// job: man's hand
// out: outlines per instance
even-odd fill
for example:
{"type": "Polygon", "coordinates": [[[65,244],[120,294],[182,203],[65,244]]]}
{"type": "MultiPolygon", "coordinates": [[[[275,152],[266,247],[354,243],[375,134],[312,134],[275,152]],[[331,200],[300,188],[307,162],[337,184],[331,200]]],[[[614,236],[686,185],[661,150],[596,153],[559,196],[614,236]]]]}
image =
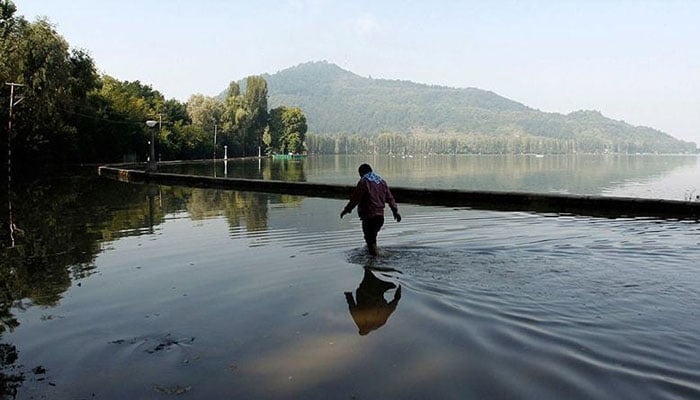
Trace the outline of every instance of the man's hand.
{"type": "Polygon", "coordinates": [[[340,214],[340,218],[342,219],[344,215],[349,214],[350,212],[345,210],[345,208],[340,214]]]}
{"type": "Polygon", "coordinates": [[[397,210],[392,210],[393,216],[396,221],[397,222],[401,222],[402,218],[400,214],[399,214],[397,210]]]}

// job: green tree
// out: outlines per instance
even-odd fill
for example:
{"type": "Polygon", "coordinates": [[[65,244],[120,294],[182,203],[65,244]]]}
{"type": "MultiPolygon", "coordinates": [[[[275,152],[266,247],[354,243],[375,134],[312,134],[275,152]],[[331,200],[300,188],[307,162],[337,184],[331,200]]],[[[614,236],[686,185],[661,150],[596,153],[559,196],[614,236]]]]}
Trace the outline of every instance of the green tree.
{"type": "Polygon", "coordinates": [[[82,151],[87,153],[91,149],[107,149],[111,153],[98,152],[100,160],[113,160],[118,158],[128,161],[144,160],[148,152],[148,142],[152,133],[145,124],[145,120],[154,119],[165,121],[165,128],[156,140],[156,154],[161,154],[162,139],[161,134],[165,135],[170,121],[163,112],[166,103],[163,96],[149,85],[145,85],[138,81],[121,81],[105,74],[101,80],[101,86],[92,96],[93,113],[98,117],[94,122],[93,130],[89,132],[92,136],[85,139],[87,143],[82,151]]]}
{"type": "Polygon", "coordinates": [[[268,90],[266,80],[260,76],[251,76],[246,79],[245,103],[249,124],[248,131],[245,136],[251,140],[247,141],[246,150],[254,153],[258,147],[262,145],[262,137],[264,130],[268,123],[268,90]]]}
{"type": "Polygon", "coordinates": [[[164,130],[164,134],[162,138],[164,148],[163,150],[164,158],[169,159],[203,159],[212,157],[213,147],[213,142],[212,133],[207,131],[198,125],[187,124],[182,120],[175,122],[168,130],[164,130]]]}
{"type": "MultiPolygon", "coordinates": [[[[90,162],[131,161],[145,160],[152,131],[144,123],[148,118],[163,121],[156,140],[156,154],[165,158],[200,158],[211,155],[214,144],[214,126],[218,127],[217,145],[229,145],[232,154],[252,154],[265,142],[269,148],[274,139],[265,134],[269,122],[267,81],[261,76],[251,76],[246,79],[245,95],[237,82],[231,82],[225,102],[200,95],[191,96],[187,104],[165,99],[161,93],[140,81],[122,81],[110,76],[97,74],[93,61],[86,51],[73,49],[45,18],[30,23],[16,13],[16,6],[11,0],[0,0],[0,104],[9,104],[9,88],[4,82],[13,82],[23,85],[16,90],[15,101],[21,97],[21,103],[13,109],[13,126],[11,138],[13,161],[90,162]]],[[[303,145],[305,129],[287,140],[295,150],[303,145]]],[[[7,126],[8,113],[0,111],[0,126],[7,126]]],[[[7,152],[1,151],[0,160],[4,163],[7,152]]]]}
{"type": "Polygon", "coordinates": [[[280,145],[280,140],[283,134],[285,129],[283,121],[283,114],[287,107],[281,106],[270,110],[269,115],[270,116],[268,125],[269,129],[270,140],[270,144],[269,146],[273,152],[280,153],[284,153],[284,149],[280,145]]]}
{"type": "Polygon", "coordinates": [[[249,120],[244,97],[241,92],[238,82],[232,81],[229,85],[224,103],[224,112],[222,124],[225,136],[225,143],[231,148],[232,154],[244,154],[245,134],[249,126],[249,120]]]}
{"type": "Polygon", "coordinates": [[[171,99],[165,101],[162,108],[163,118],[174,123],[174,122],[181,121],[184,123],[189,124],[192,122],[190,117],[187,111],[187,105],[180,102],[175,99],[171,99]]]}
{"type": "Polygon", "coordinates": [[[263,144],[265,145],[265,153],[268,154],[272,151],[271,145],[272,143],[272,136],[270,132],[270,127],[268,126],[270,125],[266,126],[262,137],[263,144]]]}
{"type": "MultiPolygon", "coordinates": [[[[201,129],[201,132],[206,132],[204,136],[209,135],[207,140],[211,145],[209,154],[214,153],[214,138],[222,124],[222,120],[225,113],[225,108],[224,103],[214,97],[210,97],[199,94],[191,96],[187,103],[187,112],[192,121],[193,125],[201,129]]],[[[217,148],[221,141],[217,137],[217,148]]]]}
{"type": "Polygon", "coordinates": [[[236,82],[231,82],[226,92],[223,125],[224,131],[231,135],[230,142],[244,155],[257,153],[258,147],[263,145],[263,135],[269,119],[267,102],[268,94],[267,83],[262,76],[250,76],[246,79],[245,94],[241,94],[240,85],[236,82]]]}
{"type": "Polygon", "coordinates": [[[308,128],[305,115],[301,109],[297,107],[290,107],[280,106],[270,111],[270,125],[271,145],[279,152],[285,154],[289,152],[294,153],[301,153],[305,150],[304,147],[305,136],[308,128]]]}
{"type": "Polygon", "coordinates": [[[188,116],[191,118],[192,124],[200,126],[206,130],[214,131],[214,124],[220,125],[221,123],[224,112],[224,104],[216,98],[202,95],[200,94],[195,94],[188,99],[186,108],[188,116]]]}
{"type": "MultiPolygon", "coordinates": [[[[0,7],[0,53],[0,79],[3,85],[2,92],[2,104],[9,100],[6,82],[14,82],[24,85],[15,93],[24,100],[14,109],[12,142],[16,159],[64,161],[77,159],[77,145],[79,138],[76,125],[77,116],[87,105],[87,93],[96,87],[98,82],[93,61],[83,50],[70,50],[68,44],[47,20],[41,19],[29,24],[23,18],[14,16],[15,8],[11,1],[3,1],[0,7]]],[[[6,115],[1,119],[6,122],[6,115]]]]}
{"type": "Polygon", "coordinates": [[[23,33],[26,28],[27,22],[23,19],[15,16],[16,11],[16,7],[12,1],[0,0],[0,84],[4,85],[5,82],[12,81],[18,77],[19,61],[18,49],[23,37],[23,33]]]}

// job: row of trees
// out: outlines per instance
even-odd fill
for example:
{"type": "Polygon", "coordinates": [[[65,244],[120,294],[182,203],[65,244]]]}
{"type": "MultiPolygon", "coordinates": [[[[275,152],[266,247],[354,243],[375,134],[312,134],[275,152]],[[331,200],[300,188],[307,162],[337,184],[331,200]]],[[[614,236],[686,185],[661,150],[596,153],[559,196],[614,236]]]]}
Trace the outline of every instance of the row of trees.
{"type": "MultiPolygon", "coordinates": [[[[11,0],[0,0],[0,122],[3,132],[9,129],[9,109],[11,87],[5,83],[15,83],[12,114],[12,132],[8,132],[13,162],[25,161],[55,163],[130,161],[146,160],[151,134],[156,134],[156,152],[159,159],[191,159],[212,157],[215,153],[222,154],[226,144],[230,155],[257,155],[260,145],[267,152],[302,152],[306,129],[306,119],[301,109],[282,107],[267,111],[267,82],[260,76],[247,77],[245,91],[241,92],[238,83],[232,81],[225,100],[194,94],[185,104],[174,99],[166,100],[160,92],[138,81],[121,81],[111,76],[98,74],[92,59],[85,51],[72,49],[46,18],[31,23],[16,14],[17,8],[11,0]],[[145,123],[146,119],[159,121],[160,130],[151,133],[145,123]]],[[[0,160],[5,162],[9,152],[1,151],[0,160]]]]}
{"type": "Polygon", "coordinates": [[[379,135],[320,135],[308,134],[306,144],[309,152],[320,154],[488,154],[567,154],[584,153],[588,154],[605,153],[633,154],[640,153],[672,153],[678,150],[674,147],[665,148],[655,141],[646,141],[607,140],[595,137],[584,137],[573,139],[560,139],[545,137],[521,136],[494,136],[471,134],[434,134],[430,133],[406,134],[384,133],[379,135]]]}
{"type": "Polygon", "coordinates": [[[234,81],[230,83],[222,102],[219,98],[200,95],[194,95],[187,101],[187,109],[194,125],[201,126],[210,132],[221,132],[220,140],[216,142],[219,149],[225,145],[233,149],[241,149],[239,154],[246,155],[262,153],[301,153],[305,151],[304,142],[307,130],[306,118],[301,108],[281,106],[268,111],[268,90],[266,80],[259,75],[246,78],[244,94],[239,83],[234,81]]]}

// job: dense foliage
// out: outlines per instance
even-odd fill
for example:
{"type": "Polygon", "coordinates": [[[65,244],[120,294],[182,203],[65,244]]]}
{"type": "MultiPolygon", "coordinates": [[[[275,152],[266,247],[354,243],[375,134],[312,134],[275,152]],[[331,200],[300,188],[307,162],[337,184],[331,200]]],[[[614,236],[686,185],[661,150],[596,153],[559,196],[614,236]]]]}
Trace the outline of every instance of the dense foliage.
{"type": "Polygon", "coordinates": [[[305,150],[304,144],[308,127],[307,128],[306,118],[301,109],[297,107],[291,107],[280,106],[270,111],[269,137],[264,141],[270,151],[277,151],[283,154],[291,153],[300,154],[305,150]]]}
{"type": "Polygon", "coordinates": [[[76,150],[78,134],[76,114],[88,102],[87,93],[97,86],[97,78],[92,60],[82,51],[70,51],[67,42],[56,33],[46,19],[30,23],[15,16],[16,8],[11,1],[1,1],[0,6],[0,83],[2,87],[0,100],[3,105],[0,121],[3,127],[8,126],[9,115],[5,106],[9,104],[11,88],[5,83],[15,83],[23,85],[15,87],[15,102],[20,101],[14,108],[12,139],[15,145],[17,156],[26,156],[30,153],[40,156],[51,156],[61,160],[76,150]]]}
{"type": "Polygon", "coordinates": [[[680,141],[660,131],[645,127],[637,127],[607,118],[597,111],[578,111],[566,115],[535,110],[487,91],[472,88],[462,89],[425,85],[404,81],[363,78],[326,62],[303,64],[265,77],[270,84],[270,103],[273,107],[280,104],[299,106],[305,110],[311,130],[316,135],[309,135],[308,150],[324,152],[343,150],[348,142],[348,152],[366,152],[375,150],[381,153],[393,152],[482,153],[510,153],[531,152],[542,153],[579,152],[662,153],[695,152],[695,144],[680,141]],[[394,138],[390,145],[381,142],[387,135],[394,138]]]}
{"type": "MultiPolygon", "coordinates": [[[[138,82],[121,82],[109,76],[98,76],[92,58],[84,51],[70,49],[68,44],[47,20],[41,19],[31,23],[16,14],[16,8],[10,0],[0,1],[0,81],[3,85],[0,95],[1,104],[9,104],[11,92],[7,82],[15,83],[13,101],[12,130],[9,135],[13,161],[62,163],[71,162],[118,161],[143,157],[146,152],[148,139],[144,121],[155,113],[166,109],[166,103],[161,94],[138,82]]],[[[9,113],[3,108],[0,119],[3,128],[9,127],[9,113]]],[[[178,107],[169,104],[174,111],[178,107]]]]}
{"type": "MultiPolygon", "coordinates": [[[[98,74],[92,59],[85,51],[72,49],[50,22],[44,19],[29,22],[17,14],[17,8],[11,0],[0,0],[0,103],[7,105],[13,96],[11,133],[9,111],[3,105],[0,120],[3,132],[7,132],[13,163],[84,163],[134,161],[145,161],[149,154],[150,139],[154,139],[155,155],[159,160],[178,159],[201,159],[223,154],[223,146],[227,146],[230,155],[257,155],[269,123],[267,83],[260,75],[247,78],[245,93],[241,93],[237,83],[232,83],[230,96],[223,100],[194,94],[185,105],[174,99],[166,100],[160,92],[139,81],[121,81],[111,76],[98,74]],[[152,129],[144,123],[148,120],[157,121],[152,129]],[[6,82],[16,84],[13,90],[6,82]]],[[[0,161],[7,162],[8,151],[0,151],[0,161]]]]}
{"type": "MultiPolygon", "coordinates": [[[[257,155],[261,150],[264,132],[268,129],[269,116],[267,102],[267,83],[261,76],[251,76],[246,79],[245,93],[241,94],[240,85],[236,82],[231,82],[223,103],[224,110],[222,122],[225,131],[224,144],[240,149],[240,155],[257,155]]],[[[219,99],[212,97],[212,101],[220,101],[219,99]]]]}

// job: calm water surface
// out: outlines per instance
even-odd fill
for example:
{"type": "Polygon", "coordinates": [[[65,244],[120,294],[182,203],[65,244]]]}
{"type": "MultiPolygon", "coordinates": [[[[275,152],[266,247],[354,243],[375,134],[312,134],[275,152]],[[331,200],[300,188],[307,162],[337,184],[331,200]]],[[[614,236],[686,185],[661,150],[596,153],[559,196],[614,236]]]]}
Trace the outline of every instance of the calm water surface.
{"type": "MultiPolygon", "coordinates": [[[[5,397],[23,399],[293,398],[500,399],[615,399],[700,398],[700,266],[700,227],[696,222],[647,219],[607,219],[400,205],[404,219],[400,224],[388,220],[379,237],[381,255],[376,259],[366,256],[357,214],[339,220],[344,201],[267,194],[137,185],[76,177],[18,185],[13,204],[15,224],[24,230],[14,249],[5,249],[0,259],[0,371],[5,397]]],[[[602,194],[687,186],[662,179],[697,172],[696,160],[672,161],[643,161],[657,166],[653,173],[599,171],[600,178],[582,176],[577,184],[569,183],[572,173],[552,167],[550,176],[561,176],[561,184],[551,183],[551,191],[579,192],[579,188],[596,188],[602,194]]],[[[265,168],[239,167],[239,173],[267,178],[321,181],[322,173],[310,164],[282,163],[265,168]]],[[[376,170],[400,185],[458,179],[436,165],[426,167],[426,178],[417,174],[398,179],[401,172],[418,168],[376,160],[376,170]]],[[[339,159],[326,181],[351,184],[355,181],[356,159],[339,159]]],[[[531,181],[553,182],[527,170],[502,187],[512,191],[531,181]]],[[[497,173],[485,171],[484,181],[509,182],[497,173]]],[[[476,170],[465,179],[479,183],[476,170]]]]}
{"type": "Polygon", "coordinates": [[[472,156],[458,155],[402,156],[313,156],[300,160],[281,161],[269,160],[230,160],[225,163],[221,160],[215,163],[182,165],[164,165],[162,171],[212,176],[258,179],[291,180],[339,184],[353,183],[357,177],[357,167],[364,162],[368,162],[394,186],[422,188],[507,191],[615,196],[683,200],[700,195],[700,158],[694,155],[643,156],[597,155],[548,155],[540,157],[534,155],[472,156]]]}

